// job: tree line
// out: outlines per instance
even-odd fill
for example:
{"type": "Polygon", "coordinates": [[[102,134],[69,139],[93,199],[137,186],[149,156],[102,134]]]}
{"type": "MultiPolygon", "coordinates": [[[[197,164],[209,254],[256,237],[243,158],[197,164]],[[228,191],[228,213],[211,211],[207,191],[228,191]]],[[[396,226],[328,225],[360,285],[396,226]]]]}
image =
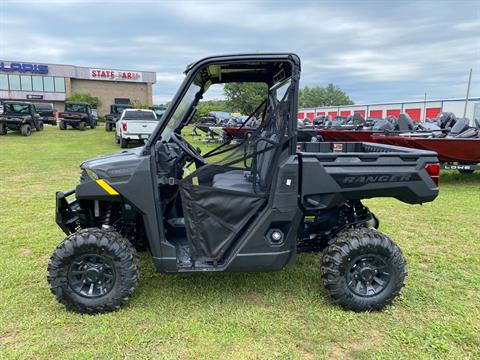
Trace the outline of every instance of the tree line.
{"type": "MultiPolygon", "coordinates": [[[[197,117],[205,116],[211,111],[216,111],[237,112],[246,115],[250,115],[264,99],[267,91],[267,85],[259,83],[232,83],[224,85],[225,100],[213,100],[201,101],[197,107],[197,117]]],[[[354,103],[346,93],[337,85],[331,83],[324,87],[320,86],[310,87],[307,86],[299,90],[299,108],[308,108],[326,106],[351,105],[354,103]]]]}
{"type": "MultiPolygon", "coordinates": [[[[266,84],[260,83],[229,83],[224,85],[224,91],[225,99],[200,101],[197,107],[196,118],[200,117],[207,116],[209,112],[214,111],[237,112],[246,115],[250,115],[265,98],[267,92],[267,88],[266,84]]],[[[324,87],[320,86],[310,87],[307,86],[299,90],[299,108],[308,108],[326,106],[351,105],[354,103],[345,92],[337,85],[331,83],[324,87]]],[[[96,97],[89,94],[80,93],[76,93],[66,99],[68,101],[83,101],[89,103],[96,108],[101,106],[101,101],[96,97]]],[[[147,108],[148,104],[134,104],[141,108],[147,108]]]]}

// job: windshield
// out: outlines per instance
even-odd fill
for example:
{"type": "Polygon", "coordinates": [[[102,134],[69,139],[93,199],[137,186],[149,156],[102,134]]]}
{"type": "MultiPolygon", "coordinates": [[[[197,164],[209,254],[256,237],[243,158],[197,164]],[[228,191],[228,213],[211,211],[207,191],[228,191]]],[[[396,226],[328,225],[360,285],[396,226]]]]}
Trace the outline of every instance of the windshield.
{"type": "Polygon", "coordinates": [[[115,105],[113,108],[113,112],[116,113],[120,113],[124,110],[129,108],[133,108],[132,107],[131,105],[115,105]]]}
{"type": "Polygon", "coordinates": [[[5,103],[4,106],[4,112],[9,113],[29,114],[29,104],[13,103],[5,103]]]}
{"type": "Polygon", "coordinates": [[[195,102],[196,94],[200,91],[201,87],[193,83],[192,83],[189,88],[184,95],[182,99],[178,105],[174,113],[169,120],[162,134],[162,140],[167,141],[170,139],[171,135],[177,128],[185,118],[193,103],[195,102]]]}
{"type": "Polygon", "coordinates": [[[70,112],[86,112],[86,106],[82,104],[66,103],[65,106],[65,111],[70,112]]]}
{"type": "Polygon", "coordinates": [[[123,118],[125,120],[158,120],[155,116],[154,112],[150,111],[140,110],[127,110],[124,115],[123,118]]]}

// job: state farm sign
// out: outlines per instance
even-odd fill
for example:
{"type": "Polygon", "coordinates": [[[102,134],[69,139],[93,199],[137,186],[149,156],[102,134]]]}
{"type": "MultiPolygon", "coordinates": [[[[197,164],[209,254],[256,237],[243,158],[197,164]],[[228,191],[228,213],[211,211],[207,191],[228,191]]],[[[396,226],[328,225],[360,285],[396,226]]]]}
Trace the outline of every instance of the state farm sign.
{"type": "Polygon", "coordinates": [[[93,80],[121,81],[125,81],[142,82],[142,76],[141,72],[129,71],[116,70],[98,69],[89,69],[89,78],[93,80]]]}

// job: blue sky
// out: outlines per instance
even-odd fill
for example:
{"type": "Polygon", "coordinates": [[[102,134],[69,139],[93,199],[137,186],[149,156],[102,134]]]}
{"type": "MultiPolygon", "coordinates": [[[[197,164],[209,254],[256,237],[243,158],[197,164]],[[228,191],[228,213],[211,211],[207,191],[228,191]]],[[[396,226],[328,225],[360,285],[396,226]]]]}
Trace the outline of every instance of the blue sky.
{"type": "MultiPolygon", "coordinates": [[[[302,59],[302,86],[325,85],[330,82],[339,84],[356,103],[423,99],[425,91],[430,99],[444,97],[465,97],[468,70],[473,67],[473,82],[471,95],[480,96],[480,1],[474,1],[256,1],[135,1],[97,2],[87,1],[16,1],[0,0],[0,59],[157,71],[157,82],[154,86],[154,101],[159,102],[168,100],[173,96],[183,77],[183,71],[186,65],[208,55],[245,52],[296,52],[302,59]]],[[[216,97],[220,95],[218,91],[209,96],[216,97]]]]}

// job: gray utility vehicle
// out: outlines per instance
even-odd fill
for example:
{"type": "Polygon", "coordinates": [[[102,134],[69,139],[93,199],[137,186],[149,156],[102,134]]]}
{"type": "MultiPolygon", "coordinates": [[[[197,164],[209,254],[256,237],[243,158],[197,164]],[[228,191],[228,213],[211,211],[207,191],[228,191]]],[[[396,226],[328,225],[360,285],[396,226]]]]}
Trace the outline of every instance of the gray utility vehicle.
{"type": "Polygon", "coordinates": [[[41,120],[40,116],[36,111],[34,104],[29,102],[5,101],[3,104],[3,112],[0,116],[0,135],[5,135],[9,129],[10,130],[20,131],[23,136],[30,136],[33,128],[39,131],[43,131],[43,123],[41,120]]]}
{"type": "Polygon", "coordinates": [[[69,309],[87,314],[116,310],[132,296],[139,278],[139,259],[135,249],[149,249],[157,271],[165,272],[276,271],[293,262],[299,251],[323,251],[320,266],[321,279],[334,302],[356,311],[379,309],[392,302],[402,288],[407,271],[401,251],[388,237],[377,230],[378,220],[360,201],[365,198],[393,197],[410,204],[418,204],[434,200],[438,193],[439,164],[435,152],[367,143],[296,143],[297,107],[301,60],[294,54],[247,54],[205,58],[187,67],[185,80],[145,146],[88,160],[81,164],[80,184],[74,189],[57,193],[56,222],[68,236],[53,252],[48,267],[48,278],[53,294],[69,309]],[[233,82],[262,82],[268,85],[264,100],[250,116],[262,121],[257,132],[240,144],[223,144],[203,155],[182,137],[181,130],[194,118],[196,106],[211,84],[233,82]]]}
{"type": "Polygon", "coordinates": [[[112,131],[115,127],[116,129],[116,122],[119,120],[123,110],[133,108],[133,106],[129,104],[113,104],[111,105],[110,106],[110,114],[105,115],[105,130],[108,131],[112,131]]]}
{"type": "Polygon", "coordinates": [[[88,125],[93,129],[97,126],[97,120],[93,114],[91,105],[87,103],[81,102],[65,102],[65,111],[59,114],[60,121],[59,122],[59,126],[60,130],[66,130],[68,126],[84,131],[88,125]]]}

